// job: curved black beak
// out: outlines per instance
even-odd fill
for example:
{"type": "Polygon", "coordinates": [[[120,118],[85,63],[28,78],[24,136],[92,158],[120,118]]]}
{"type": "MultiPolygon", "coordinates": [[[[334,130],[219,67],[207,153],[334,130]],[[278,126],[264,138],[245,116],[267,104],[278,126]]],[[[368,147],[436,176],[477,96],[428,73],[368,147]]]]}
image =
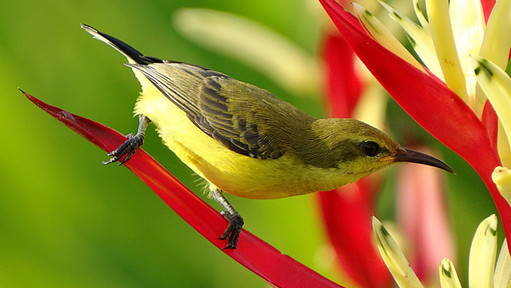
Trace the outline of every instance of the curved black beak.
{"type": "Polygon", "coordinates": [[[398,147],[394,156],[390,156],[393,162],[406,162],[417,163],[431,166],[439,168],[447,171],[451,173],[456,174],[452,168],[442,161],[436,158],[426,154],[416,151],[400,147],[398,147]]]}

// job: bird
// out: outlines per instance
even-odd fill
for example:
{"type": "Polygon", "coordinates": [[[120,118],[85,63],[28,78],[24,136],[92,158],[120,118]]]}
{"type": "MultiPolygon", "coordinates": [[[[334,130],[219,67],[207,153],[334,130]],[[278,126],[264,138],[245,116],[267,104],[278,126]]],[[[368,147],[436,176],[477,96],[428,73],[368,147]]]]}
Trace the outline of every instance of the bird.
{"type": "Polygon", "coordinates": [[[221,213],[228,223],[224,233],[218,238],[227,242],[225,249],[236,249],[244,220],[226,198],[224,193],[252,199],[273,199],[331,190],[352,182],[394,163],[411,162],[432,166],[454,173],[453,169],[441,160],[423,153],[402,147],[385,133],[361,121],[349,118],[314,118],[262,88],[237,80],[220,72],[192,64],[146,56],[129,45],[86,24],[80,24],[82,28],[95,38],[107,44],[125,56],[128,61],[125,65],[132,69],[142,88],[135,105],[134,112],[140,120],[136,134],[129,134],[126,141],[106,155],[111,157],[105,164],[117,162],[121,165],[130,160],[134,153],[143,143],[148,125],[154,123],[163,142],[183,162],[206,181],[211,196],[224,209],[221,213]]]}

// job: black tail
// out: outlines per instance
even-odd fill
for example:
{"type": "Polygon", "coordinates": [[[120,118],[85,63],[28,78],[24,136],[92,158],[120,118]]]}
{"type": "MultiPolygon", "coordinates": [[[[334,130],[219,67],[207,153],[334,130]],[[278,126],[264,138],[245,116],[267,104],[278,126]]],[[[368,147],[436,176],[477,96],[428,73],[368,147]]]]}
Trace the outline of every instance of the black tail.
{"type": "Polygon", "coordinates": [[[153,63],[163,63],[163,60],[153,57],[145,56],[137,50],[120,40],[116,38],[109,35],[105,34],[90,26],[85,24],[81,24],[81,28],[85,30],[95,38],[107,44],[115,49],[121,53],[129,59],[136,63],[145,65],[153,63]]]}

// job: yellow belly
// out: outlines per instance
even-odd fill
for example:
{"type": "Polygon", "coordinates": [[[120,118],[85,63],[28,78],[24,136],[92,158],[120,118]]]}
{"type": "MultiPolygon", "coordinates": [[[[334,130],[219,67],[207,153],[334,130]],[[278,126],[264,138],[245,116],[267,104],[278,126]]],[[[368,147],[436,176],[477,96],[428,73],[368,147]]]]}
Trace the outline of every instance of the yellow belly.
{"type": "Polygon", "coordinates": [[[186,164],[196,173],[208,181],[211,189],[218,188],[228,193],[247,198],[278,198],[314,192],[324,190],[330,190],[349,182],[345,177],[340,177],[339,171],[332,169],[323,169],[303,165],[287,154],[277,159],[260,160],[233,152],[203,132],[190,121],[184,112],[174,105],[158,91],[152,89],[140,95],[135,108],[135,113],[147,116],[157,127],[160,136],[168,147],[186,164]]]}

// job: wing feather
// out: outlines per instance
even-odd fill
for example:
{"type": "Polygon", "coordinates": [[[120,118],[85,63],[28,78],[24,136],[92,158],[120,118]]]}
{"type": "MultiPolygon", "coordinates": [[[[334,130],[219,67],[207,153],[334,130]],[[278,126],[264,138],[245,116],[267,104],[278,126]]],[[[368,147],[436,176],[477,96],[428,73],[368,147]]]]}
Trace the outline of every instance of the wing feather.
{"type": "Polygon", "coordinates": [[[269,123],[272,119],[266,115],[262,115],[266,110],[259,106],[263,102],[256,98],[252,99],[245,99],[241,97],[258,97],[253,90],[256,86],[251,86],[251,90],[243,91],[243,86],[237,88],[242,90],[225,92],[223,82],[238,81],[221,73],[197,66],[174,62],[172,63],[157,63],[148,65],[132,64],[127,65],[140,71],[174,104],[186,113],[188,117],[198,128],[211,137],[234,152],[258,159],[275,159],[281,157],[286,151],[285,146],[277,140],[270,129],[260,129],[259,126],[272,127],[269,123]]]}

